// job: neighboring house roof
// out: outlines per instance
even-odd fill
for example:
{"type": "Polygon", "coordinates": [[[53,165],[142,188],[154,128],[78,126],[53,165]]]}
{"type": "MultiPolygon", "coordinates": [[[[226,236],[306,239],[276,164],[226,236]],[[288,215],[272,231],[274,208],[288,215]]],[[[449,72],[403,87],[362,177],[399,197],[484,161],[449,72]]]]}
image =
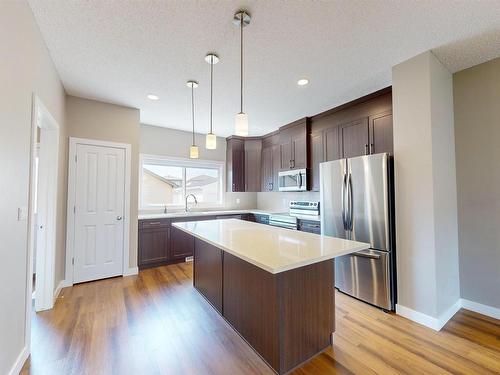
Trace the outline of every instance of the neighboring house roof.
{"type": "Polygon", "coordinates": [[[201,175],[195,177],[188,180],[187,181],[187,187],[191,188],[196,187],[204,186],[218,181],[218,178],[210,176],[205,175],[201,175]]]}
{"type": "Polygon", "coordinates": [[[178,188],[182,186],[182,180],[180,179],[172,178],[168,177],[164,177],[155,173],[150,170],[146,168],[143,168],[144,172],[153,177],[169,185],[173,188],[178,188]]]}

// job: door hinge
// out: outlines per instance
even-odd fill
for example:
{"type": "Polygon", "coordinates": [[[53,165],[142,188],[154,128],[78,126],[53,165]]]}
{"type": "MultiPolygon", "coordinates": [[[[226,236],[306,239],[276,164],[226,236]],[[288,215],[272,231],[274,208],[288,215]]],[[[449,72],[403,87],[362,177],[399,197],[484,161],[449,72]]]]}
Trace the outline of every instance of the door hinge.
{"type": "Polygon", "coordinates": [[[74,256],[72,259],[72,265],[74,265],[74,256]]]}
{"type": "Polygon", "coordinates": [[[76,204],[74,207],[74,211],[73,209],[75,215],[76,213],[76,204]]]}

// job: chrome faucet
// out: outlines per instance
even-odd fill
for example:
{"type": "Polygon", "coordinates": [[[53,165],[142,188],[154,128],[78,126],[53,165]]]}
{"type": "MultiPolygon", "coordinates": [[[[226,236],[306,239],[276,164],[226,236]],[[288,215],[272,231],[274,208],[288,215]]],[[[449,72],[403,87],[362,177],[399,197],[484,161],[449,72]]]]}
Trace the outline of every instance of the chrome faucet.
{"type": "Polygon", "coordinates": [[[188,199],[191,195],[194,199],[194,202],[196,206],[197,202],[198,204],[196,196],[193,194],[188,194],[187,196],[186,194],[185,201],[185,211],[186,213],[189,212],[188,205],[188,199]]]}

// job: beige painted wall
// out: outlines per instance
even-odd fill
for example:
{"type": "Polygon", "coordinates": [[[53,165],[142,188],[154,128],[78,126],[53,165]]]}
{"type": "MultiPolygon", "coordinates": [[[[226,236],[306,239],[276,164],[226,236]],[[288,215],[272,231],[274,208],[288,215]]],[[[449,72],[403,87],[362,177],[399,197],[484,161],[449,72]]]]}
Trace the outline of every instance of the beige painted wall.
{"type": "Polygon", "coordinates": [[[500,58],[456,73],[453,77],[455,121],[458,202],[461,298],[469,300],[500,309],[500,147],[498,142],[500,138],[500,58]]]}
{"type": "MultiPolygon", "coordinates": [[[[0,171],[0,214],[3,222],[0,227],[2,270],[0,276],[0,374],[8,374],[25,345],[25,320],[27,277],[27,244],[28,224],[27,220],[17,221],[17,208],[28,207],[30,158],[32,92],[37,94],[59,124],[60,130],[59,197],[57,212],[57,252],[60,253],[64,247],[65,213],[66,157],[67,143],[65,137],[65,93],[28,5],[25,1],[0,1],[0,171]]],[[[61,280],[60,268],[55,281],[61,280]]]]}
{"type": "MultiPolygon", "coordinates": [[[[183,131],[141,124],[140,129],[140,153],[145,154],[185,158],[189,158],[189,147],[192,142],[192,133],[183,131]]],[[[236,193],[226,192],[224,198],[224,209],[251,209],[257,207],[257,193],[251,192],[236,193]]],[[[222,137],[217,137],[217,146],[216,150],[205,150],[205,136],[202,134],[195,133],[195,141],[199,147],[200,159],[207,160],[225,161],[226,157],[226,140],[222,137]]],[[[156,211],[161,213],[161,210],[156,211]]]]}
{"type": "Polygon", "coordinates": [[[398,305],[402,306],[439,320],[448,309],[459,300],[458,247],[454,135],[452,76],[431,52],[426,52],[398,65],[393,68],[394,155],[395,161],[396,209],[396,229],[398,273],[398,305]]]}
{"type": "Polygon", "coordinates": [[[130,267],[137,267],[137,248],[138,226],[137,218],[138,212],[138,180],[139,146],[139,120],[140,114],[138,109],[130,108],[71,96],[67,96],[66,101],[66,120],[69,137],[75,137],[131,144],[132,153],[131,178],[131,195],[130,206],[131,210],[130,227],[130,244],[129,263],[130,267]]]}
{"type": "MultiPolygon", "coordinates": [[[[173,157],[189,158],[189,147],[192,143],[192,133],[184,131],[177,130],[142,124],[140,130],[140,152],[153,155],[167,155],[173,157]]],[[[226,155],[226,142],[224,137],[217,137],[217,148],[214,150],[207,150],[205,147],[205,135],[201,134],[195,133],[195,141],[199,148],[199,155],[200,159],[208,160],[225,161],[226,155]]]]}

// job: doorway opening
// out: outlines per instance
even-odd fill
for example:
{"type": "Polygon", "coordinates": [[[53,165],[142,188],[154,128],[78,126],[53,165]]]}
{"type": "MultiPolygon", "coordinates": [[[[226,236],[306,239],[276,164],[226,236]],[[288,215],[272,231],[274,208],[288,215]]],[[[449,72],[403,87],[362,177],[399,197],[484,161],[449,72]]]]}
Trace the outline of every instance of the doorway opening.
{"type": "MultiPolygon", "coordinates": [[[[34,301],[34,308],[36,312],[51,309],[54,303],[56,228],[59,146],[59,126],[38,96],[33,94],[32,121],[31,168],[30,184],[29,247],[28,297],[27,305],[28,313],[31,314],[32,298],[34,301]]],[[[30,321],[30,315],[27,315],[27,321],[30,321]]]]}

